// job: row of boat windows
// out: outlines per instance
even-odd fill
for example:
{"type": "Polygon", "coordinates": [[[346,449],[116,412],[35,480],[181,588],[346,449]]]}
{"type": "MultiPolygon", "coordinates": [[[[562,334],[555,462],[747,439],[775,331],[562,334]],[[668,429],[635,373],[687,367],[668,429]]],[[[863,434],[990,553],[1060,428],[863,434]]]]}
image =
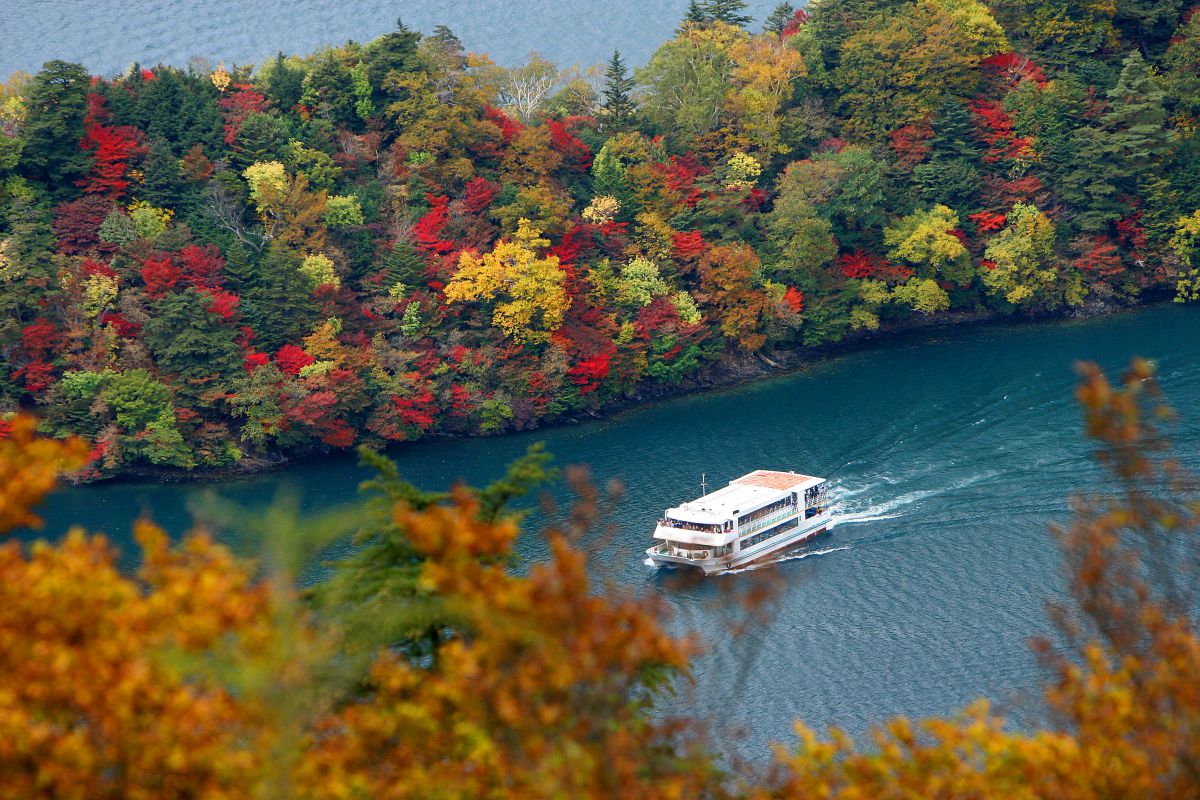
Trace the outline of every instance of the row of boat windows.
{"type": "Polygon", "coordinates": [[[658,524],[662,526],[678,529],[709,533],[721,533],[730,531],[731,527],[727,525],[723,526],[719,524],[707,524],[686,522],[666,517],[660,519],[658,524]]]}
{"type": "MultiPolygon", "coordinates": [[[[728,522],[721,524],[707,524],[681,521],[665,517],[659,520],[659,525],[684,530],[716,534],[730,532],[733,528],[728,522]]],[[[738,518],[738,525],[743,526],[787,508],[797,505],[797,497],[793,494],[738,518]]],[[[823,504],[826,494],[826,485],[822,484],[805,491],[805,505],[823,504]]]]}
{"type": "Polygon", "coordinates": [[[793,518],[781,524],[749,537],[740,541],[740,550],[745,551],[766,540],[799,526],[799,518],[793,518]]]}
{"type": "Polygon", "coordinates": [[[743,526],[769,515],[789,507],[794,507],[796,504],[796,495],[789,495],[785,498],[763,507],[738,518],[738,526],[743,526]]]}
{"type": "MultiPolygon", "coordinates": [[[[670,548],[671,554],[682,556],[695,559],[719,558],[730,554],[733,550],[733,544],[715,547],[678,542],[666,542],[666,547],[670,548]]],[[[747,538],[740,540],[739,545],[739,551],[744,552],[769,539],[798,527],[800,518],[794,518],[747,538]]]]}

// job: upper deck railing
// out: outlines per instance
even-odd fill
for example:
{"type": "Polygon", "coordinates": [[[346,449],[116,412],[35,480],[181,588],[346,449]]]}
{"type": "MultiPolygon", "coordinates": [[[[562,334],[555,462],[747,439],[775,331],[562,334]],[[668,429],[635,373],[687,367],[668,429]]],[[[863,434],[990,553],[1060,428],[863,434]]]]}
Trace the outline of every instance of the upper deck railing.
{"type": "Polygon", "coordinates": [[[664,527],[673,528],[679,530],[715,534],[727,533],[722,526],[714,524],[691,523],[678,520],[674,520],[668,517],[663,517],[658,520],[657,525],[664,527]]]}
{"type": "Polygon", "coordinates": [[[751,534],[768,526],[788,517],[793,516],[800,512],[800,506],[796,505],[789,505],[779,511],[758,519],[751,523],[737,528],[737,533],[739,537],[751,534]]]}

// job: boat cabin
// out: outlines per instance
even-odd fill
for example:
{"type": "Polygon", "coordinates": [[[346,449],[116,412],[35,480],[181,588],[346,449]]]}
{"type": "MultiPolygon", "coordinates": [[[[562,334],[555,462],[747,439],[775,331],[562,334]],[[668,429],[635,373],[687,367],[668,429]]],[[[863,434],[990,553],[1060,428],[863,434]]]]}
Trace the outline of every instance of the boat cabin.
{"type": "Polygon", "coordinates": [[[793,527],[803,520],[821,513],[827,506],[826,479],[789,472],[758,470],[731,481],[728,485],[687,503],[668,509],[656,527],[653,538],[662,540],[681,555],[696,554],[708,558],[716,558],[750,546],[749,539],[757,535],[768,537],[782,533],[785,523],[791,522],[793,527]]]}

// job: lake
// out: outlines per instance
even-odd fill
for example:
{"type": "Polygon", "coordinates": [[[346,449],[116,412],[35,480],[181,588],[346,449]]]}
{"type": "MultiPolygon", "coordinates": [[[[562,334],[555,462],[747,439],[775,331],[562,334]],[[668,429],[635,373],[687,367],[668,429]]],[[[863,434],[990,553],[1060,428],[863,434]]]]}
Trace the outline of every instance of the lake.
{"type": "MultiPolygon", "coordinates": [[[[1036,690],[1040,677],[1026,641],[1049,630],[1044,604],[1060,592],[1059,558],[1046,526],[1067,518],[1070,495],[1104,488],[1073,396],[1075,359],[1095,359],[1115,376],[1135,353],[1156,360],[1166,395],[1182,416],[1174,434],[1190,467],[1200,468],[1200,308],[1168,305],[1088,321],[986,326],[911,334],[771,380],[652,405],[593,422],[498,438],[414,443],[392,451],[406,477],[431,489],[459,480],[485,483],[534,441],[544,440],[559,464],[588,463],[597,482],[618,478],[627,490],[613,514],[615,533],[589,543],[594,579],[663,598],[672,612],[671,627],[703,633],[709,651],[695,663],[695,685],[677,698],[678,707],[714,719],[731,754],[762,759],[767,742],[788,739],[795,717],[819,728],[836,723],[855,733],[890,715],[943,715],[982,695],[1019,714],[1019,694],[1036,690]],[[646,564],[643,552],[661,510],[698,495],[702,472],[712,488],[755,468],[794,469],[832,479],[837,524],[830,533],[778,566],[776,599],[765,615],[747,619],[726,590],[766,579],[754,571],[681,585],[646,564]]],[[[61,490],[47,502],[45,535],[60,536],[71,521],[108,532],[130,553],[129,523],[144,511],[178,535],[188,526],[187,508],[206,487],[111,483],[61,490]]],[[[348,455],[216,486],[225,497],[260,506],[284,486],[298,493],[308,509],[329,508],[352,500],[365,473],[348,455]]],[[[518,548],[528,563],[546,556],[545,540],[531,530],[518,548]]],[[[569,498],[561,483],[550,492],[561,503],[569,498]]]]}
{"type": "MultiPolygon", "coordinates": [[[[607,61],[614,49],[620,49],[629,65],[642,65],[660,43],[671,37],[688,4],[686,0],[620,0],[602,3],[552,0],[483,0],[469,3],[446,0],[356,0],[352,3],[336,3],[326,0],[191,0],[185,3],[164,3],[153,0],[123,0],[119,5],[91,0],[6,0],[0,4],[0,29],[6,34],[0,51],[0,79],[19,69],[34,73],[46,60],[57,59],[82,63],[95,74],[112,75],[137,62],[149,67],[161,62],[182,66],[195,55],[228,65],[262,62],[278,53],[304,54],[349,40],[364,42],[394,29],[397,16],[409,27],[429,34],[439,23],[450,27],[471,51],[487,53],[500,64],[520,64],[532,50],[565,66],[577,64],[583,67],[607,61]]],[[[758,21],[751,28],[758,31],[776,0],[749,2],[747,12],[758,21]]]]}

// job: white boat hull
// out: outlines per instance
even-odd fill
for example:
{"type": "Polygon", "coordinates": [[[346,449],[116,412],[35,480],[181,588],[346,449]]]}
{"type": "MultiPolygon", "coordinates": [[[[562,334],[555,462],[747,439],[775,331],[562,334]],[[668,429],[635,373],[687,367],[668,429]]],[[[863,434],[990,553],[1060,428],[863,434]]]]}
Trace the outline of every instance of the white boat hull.
{"type": "Polygon", "coordinates": [[[808,542],[827,530],[832,518],[830,510],[805,520],[800,526],[759,543],[745,550],[714,558],[698,559],[668,553],[661,544],[647,549],[646,553],[656,566],[699,568],[707,576],[779,557],[786,551],[808,542]]]}

